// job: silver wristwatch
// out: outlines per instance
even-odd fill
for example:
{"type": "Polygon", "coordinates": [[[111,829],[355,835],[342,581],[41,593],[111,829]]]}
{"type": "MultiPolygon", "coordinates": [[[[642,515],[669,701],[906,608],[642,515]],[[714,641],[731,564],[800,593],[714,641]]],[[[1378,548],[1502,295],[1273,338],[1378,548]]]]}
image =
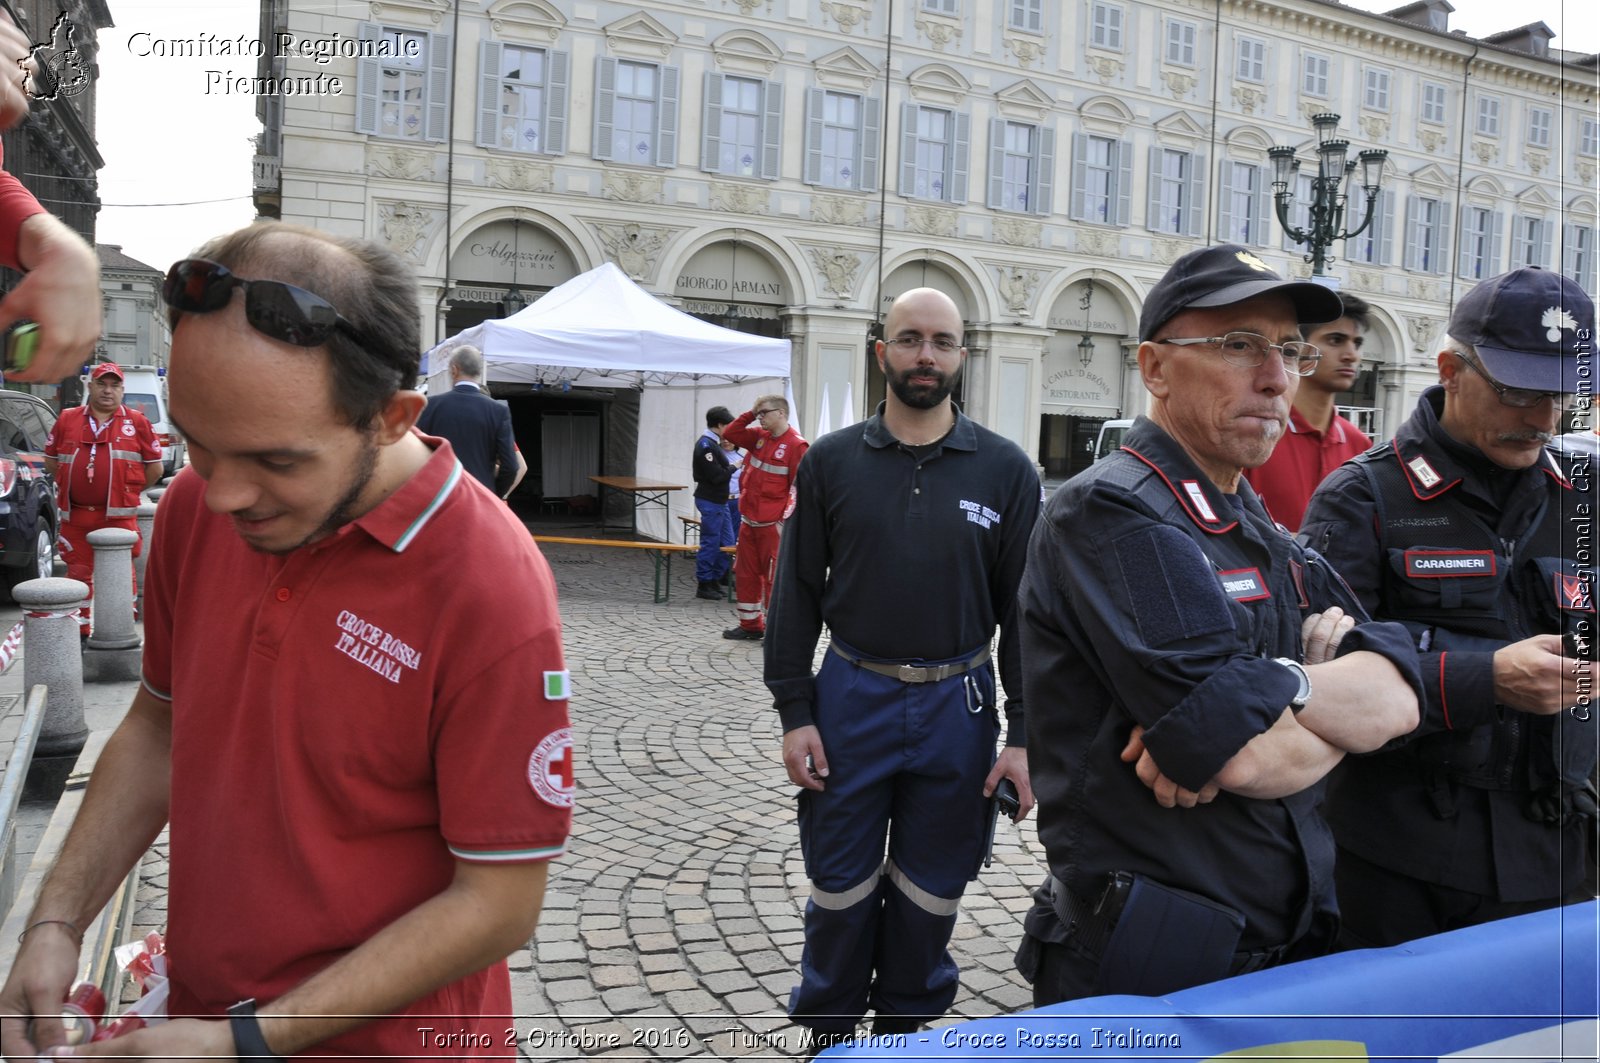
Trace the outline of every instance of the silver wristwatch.
{"type": "Polygon", "coordinates": [[[1296,693],[1289,702],[1289,707],[1293,713],[1297,714],[1306,707],[1312,692],[1312,686],[1308,672],[1304,665],[1290,658],[1280,657],[1273,660],[1288,669],[1296,675],[1299,685],[1296,693]]]}

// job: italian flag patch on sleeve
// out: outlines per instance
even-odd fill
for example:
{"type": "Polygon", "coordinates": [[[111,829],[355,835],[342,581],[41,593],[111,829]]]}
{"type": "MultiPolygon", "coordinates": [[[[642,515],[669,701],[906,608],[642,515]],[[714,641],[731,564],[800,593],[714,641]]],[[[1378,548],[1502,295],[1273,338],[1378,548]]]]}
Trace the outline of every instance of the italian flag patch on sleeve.
{"type": "Polygon", "coordinates": [[[570,696],[570,671],[566,670],[559,671],[547,671],[543,673],[544,689],[544,696],[547,700],[558,701],[568,700],[570,696]]]}

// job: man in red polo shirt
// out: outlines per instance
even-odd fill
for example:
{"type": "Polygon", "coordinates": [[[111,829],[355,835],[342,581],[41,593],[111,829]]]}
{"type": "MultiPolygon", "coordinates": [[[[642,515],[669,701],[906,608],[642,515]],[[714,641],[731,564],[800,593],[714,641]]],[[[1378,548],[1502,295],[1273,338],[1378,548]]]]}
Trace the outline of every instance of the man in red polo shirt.
{"type": "MultiPolygon", "coordinates": [[[[55,478],[60,537],[63,542],[68,577],[86,583],[92,600],[94,553],[87,539],[88,532],[107,527],[137,531],[137,511],[142,491],[158,482],[163,474],[163,453],[150,422],[141,412],[123,404],[124,377],[117,364],[104,361],[91,370],[88,404],[62,411],[45,445],[45,470],[55,478]]],[[[79,612],[80,634],[87,636],[90,629],[90,606],[87,600],[79,612]]],[[[135,542],[132,555],[139,556],[143,542],[135,542]]]]}
{"type": "Polygon", "coordinates": [[[575,790],[560,626],[551,571],[509,509],[462,469],[446,441],[415,433],[421,317],[413,271],[387,249],[269,221],[219,239],[170,270],[163,292],[174,322],[170,380],[171,416],[189,441],[191,460],[162,499],[147,573],[143,687],[101,756],[77,820],[40,892],[0,999],[0,1038],[10,1059],[63,1043],[59,1008],[77,966],[82,930],[170,819],[167,942],[172,994],[171,1021],[74,1050],[80,1056],[271,1059],[298,1054],[403,1058],[516,1055],[504,1036],[512,1002],[504,956],[529,944],[542,902],[549,860],[564,851],[575,790]]]}
{"type": "Polygon", "coordinates": [[[1280,439],[1266,464],[1245,471],[1244,476],[1256,491],[1272,519],[1297,533],[1310,497],[1323,479],[1347,460],[1369,450],[1373,441],[1336,409],[1336,397],[1353,389],[1361,370],[1361,350],[1370,321],[1370,305],[1359,296],[1341,294],[1345,314],[1331,323],[1307,327],[1305,339],[1319,348],[1322,356],[1314,376],[1301,379],[1291,410],[1288,433],[1280,439]]]}

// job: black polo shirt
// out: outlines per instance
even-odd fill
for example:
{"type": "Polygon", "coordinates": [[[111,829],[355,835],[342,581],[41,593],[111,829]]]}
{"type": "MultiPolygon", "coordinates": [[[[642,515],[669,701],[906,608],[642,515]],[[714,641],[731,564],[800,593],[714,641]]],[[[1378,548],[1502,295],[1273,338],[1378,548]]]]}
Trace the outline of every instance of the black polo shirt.
{"type": "Polygon", "coordinates": [[[895,439],[883,424],[883,404],[868,421],[829,434],[813,444],[797,471],[797,505],[784,527],[765,639],[765,676],[786,731],[811,723],[815,698],[812,664],[823,623],[846,644],[875,659],[904,661],[948,659],[986,647],[1000,626],[999,671],[1007,692],[1008,744],[1022,744],[1020,651],[1012,619],[1027,543],[1042,502],[1042,486],[1032,462],[1015,444],[958,413],[951,432],[921,456],[895,439]]]}

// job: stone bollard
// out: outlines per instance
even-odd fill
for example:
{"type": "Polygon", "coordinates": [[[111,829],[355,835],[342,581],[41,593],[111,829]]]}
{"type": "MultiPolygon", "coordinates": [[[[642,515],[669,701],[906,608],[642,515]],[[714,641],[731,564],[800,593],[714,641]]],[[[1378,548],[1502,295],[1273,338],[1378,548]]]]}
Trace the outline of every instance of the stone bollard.
{"type": "Polygon", "coordinates": [[[147,559],[150,553],[156,504],[152,501],[140,503],[137,510],[137,524],[142,547],[140,554],[133,559],[134,569],[138,587],[137,602],[141,611],[145,579],[144,574],[147,559]]]}
{"type": "Polygon", "coordinates": [[[164,486],[155,486],[157,487],[148,488],[144,493],[145,498],[152,504],[158,504],[166,489],[164,486]]]}
{"type": "Polygon", "coordinates": [[[87,597],[89,589],[82,581],[63,578],[26,580],[13,590],[13,597],[24,613],[23,689],[27,691],[41,683],[48,688],[45,714],[25,789],[27,798],[52,799],[59,795],[87,739],[83,700],[83,668],[76,612],[87,597]]]}
{"type": "Polygon", "coordinates": [[[95,552],[91,634],[84,648],[84,677],[86,682],[117,682],[139,679],[142,654],[141,641],[134,624],[132,591],[132,547],[138,540],[138,533],[124,528],[102,528],[88,533],[87,539],[95,552]]]}

